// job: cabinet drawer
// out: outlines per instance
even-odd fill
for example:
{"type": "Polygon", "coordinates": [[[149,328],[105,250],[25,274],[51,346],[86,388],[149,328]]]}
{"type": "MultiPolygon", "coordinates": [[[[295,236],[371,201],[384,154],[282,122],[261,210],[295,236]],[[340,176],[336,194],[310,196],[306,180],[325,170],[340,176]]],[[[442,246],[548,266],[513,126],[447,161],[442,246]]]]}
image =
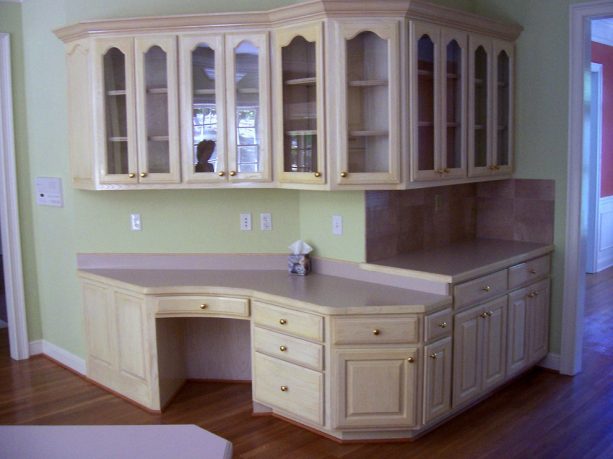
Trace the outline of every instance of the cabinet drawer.
{"type": "Polygon", "coordinates": [[[447,335],[451,335],[453,317],[451,308],[430,315],[425,318],[425,341],[431,341],[447,335]]]}
{"type": "Polygon", "coordinates": [[[519,264],[509,268],[508,279],[510,289],[513,289],[529,282],[535,279],[548,275],[550,271],[550,255],[542,257],[519,264]]]}
{"type": "Polygon", "coordinates": [[[319,371],[323,371],[323,346],[297,338],[257,327],[253,327],[253,332],[254,336],[253,340],[254,350],[268,355],[319,371]]]}
{"type": "Polygon", "coordinates": [[[324,419],[323,390],[323,374],[255,352],[254,357],[254,399],[263,404],[278,408],[318,424],[323,424],[324,419]]]}
{"type": "Polygon", "coordinates": [[[454,287],[454,303],[456,308],[479,303],[504,293],[507,289],[507,271],[503,270],[498,272],[475,279],[458,285],[454,287]]]}
{"type": "Polygon", "coordinates": [[[333,344],[406,344],[415,343],[419,341],[420,333],[419,334],[420,321],[420,317],[376,317],[356,318],[352,317],[335,319],[333,329],[333,344]]]}
{"type": "Polygon", "coordinates": [[[242,298],[223,297],[211,296],[190,296],[186,297],[161,297],[158,301],[158,314],[183,314],[232,316],[249,317],[249,300],[242,298]]]}
{"type": "Polygon", "coordinates": [[[323,341],[323,317],[312,314],[296,311],[258,302],[253,302],[253,319],[254,323],[260,325],[287,333],[292,335],[320,341],[323,341]]]}

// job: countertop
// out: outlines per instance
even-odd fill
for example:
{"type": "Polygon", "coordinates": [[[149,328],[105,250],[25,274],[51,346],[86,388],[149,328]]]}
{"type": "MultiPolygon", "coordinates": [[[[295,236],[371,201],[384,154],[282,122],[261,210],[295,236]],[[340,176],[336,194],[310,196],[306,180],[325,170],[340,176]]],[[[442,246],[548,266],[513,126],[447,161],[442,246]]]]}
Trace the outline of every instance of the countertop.
{"type": "Polygon", "coordinates": [[[442,247],[426,250],[422,250],[400,255],[390,258],[362,264],[363,269],[385,272],[447,283],[455,283],[467,280],[552,252],[554,247],[550,244],[545,244],[489,239],[477,239],[469,241],[452,244],[442,247]]]}
{"type": "Polygon", "coordinates": [[[247,296],[255,300],[270,301],[327,314],[426,313],[441,309],[451,304],[451,297],[350,279],[313,273],[306,276],[296,276],[280,270],[191,270],[169,269],[82,269],[78,271],[81,278],[95,280],[113,280],[116,285],[142,294],[159,295],[203,295],[207,294],[247,296]]]}

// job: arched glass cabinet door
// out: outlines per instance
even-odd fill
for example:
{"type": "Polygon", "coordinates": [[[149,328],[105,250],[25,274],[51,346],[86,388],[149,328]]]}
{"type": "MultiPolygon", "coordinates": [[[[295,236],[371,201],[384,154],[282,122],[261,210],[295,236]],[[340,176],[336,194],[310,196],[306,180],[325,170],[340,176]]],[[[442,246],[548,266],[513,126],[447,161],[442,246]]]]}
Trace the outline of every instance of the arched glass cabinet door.
{"type": "Polygon", "coordinates": [[[183,176],[186,182],[215,182],[226,181],[228,176],[227,165],[227,152],[225,142],[225,88],[223,62],[223,37],[219,35],[205,35],[189,36],[180,36],[179,46],[180,50],[181,98],[181,118],[183,127],[181,143],[184,154],[183,161],[183,176]]]}
{"type": "Polygon", "coordinates": [[[493,112],[494,114],[495,124],[493,132],[493,159],[492,164],[494,173],[512,173],[513,159],[513,144],[512,140],[513,116],[513,45],[509,43],[498,41],[494,41],[493,51],[495,56],[494,69],[495,95],[493,112]]]}
{"type": "Polygon", "coordinates": [[[135,38],[136,60],[137,115],[139,183],[178,183],[180,179],[178,112],[178,89],[176,55],[176,37],[163,38],[135,38]]]}
{"type": "Polygon", "coordinates": [[[470,37],[469,76],[469,124],[468,128],[469,172],[470,176],[488,175],[492,164],[492,102],[491,39],[472,36],[470,37]]]}
{"type": "Polygon", "coordinates": [[[96,116],[97,120],[94,126],[97,140],[96,151],[100,182],[104,184],[134,184],[138,183],[137,145],[135,115],[134,68],[133,40],[129,38],[121,39],[97,40],[96,47],[95,72],[96,76],[95,84],[99,89],[100,96],[96,100],[96,116]]]}
{"type": "Polygon", "coordinates": [[[279,29],[275,31],[275,72],[276,76],[275,97],[277,106],[275,150],[279,167],[277,176],[281,182],[291,182],[311,184],[325,184],[325,138],[323,118],[324,103],[323,60],[322,48],[323,30],[321,23],[315,23],[309,26],[279,29]]]}
{"type": "Polygon", "coordinates": [[[343,108],[336,112],[341,130],[339,134],[338,162],[336,182],[341,185],[398,183],[400,179],[399,161],[400,143],[399,125],[400,121],[399,102],[399,21],[392,21],[373,23],[363,22],[342,22],[337,24],[341,41],[338,46],[341,69],[338,73],[340,90],[338,94],[340,101],[338,106],[343,108]]]}
{"type": "Polygon", "coordinates": [[[226,35],[226,63],[228,118],[228,171],[230,181],[271,181],[270,124],[269,104],[270,100],[268,42],[267,34],[256,34],[246,35],[226,35]]]}

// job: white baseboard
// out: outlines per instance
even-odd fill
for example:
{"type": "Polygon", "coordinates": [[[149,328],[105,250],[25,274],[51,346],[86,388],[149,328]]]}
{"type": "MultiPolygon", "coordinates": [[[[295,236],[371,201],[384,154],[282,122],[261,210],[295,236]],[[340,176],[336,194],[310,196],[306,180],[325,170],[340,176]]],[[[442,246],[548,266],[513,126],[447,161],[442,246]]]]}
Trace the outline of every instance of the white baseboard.
{"type": "Polygon", "coordinates": [[[560,355],[555,353],[549,353],[539,364],[539,366],[548,369],[558,371],[560,370],[560,355]]]}
{"type": "Polygon", "coordinates": [[[30,355],[36,355],[43,354],[51,358],[82,375],[86,375],[86,364],[85,360],[56,345],[44,340],[38,340],[30,342],[30,355]]]}
{"type": "Polygon", "coordinates": [[[9,327],[8,326],[8,323],[2,320],[0,320],[0,329],[5,328],[9,327]]]}

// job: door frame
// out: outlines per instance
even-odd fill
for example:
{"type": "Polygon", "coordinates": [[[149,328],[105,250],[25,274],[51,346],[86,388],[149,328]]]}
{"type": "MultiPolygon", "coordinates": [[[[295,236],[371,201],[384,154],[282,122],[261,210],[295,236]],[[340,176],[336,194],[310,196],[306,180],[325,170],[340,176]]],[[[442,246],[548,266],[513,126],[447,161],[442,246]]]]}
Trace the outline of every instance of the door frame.
{"type": "Polygon", "coordinates": [[[10,37],[8,33],[0,33],[0,213],[0,226],[4,271],[5,289],[9,334],[10,354],[13,359],[27,359],[30,355],[27,327],[24,290],[17,190],[12,92],[10,45],[10,37]]]}
{"type": "Polygon", "coordinates": [[[609,0],[601,0],[570,5],[569,22],[570,26],[569,45],[569,136],[568,144],[566,222],[564,265],[565,266],[562,314],[560,369],[561,374],[575,375],[582,370],[583,325],[585,290],[586,240],[587,216],[586,210],[588,191],[587,178],[583,176],[584,166],[589,156],[589,123],[586,127],[585,113],[589,113],[589,101],[584,101],[584,89],[590,76],[591,46],[591,19],[613,17],[613,3],[609,0]]]}

